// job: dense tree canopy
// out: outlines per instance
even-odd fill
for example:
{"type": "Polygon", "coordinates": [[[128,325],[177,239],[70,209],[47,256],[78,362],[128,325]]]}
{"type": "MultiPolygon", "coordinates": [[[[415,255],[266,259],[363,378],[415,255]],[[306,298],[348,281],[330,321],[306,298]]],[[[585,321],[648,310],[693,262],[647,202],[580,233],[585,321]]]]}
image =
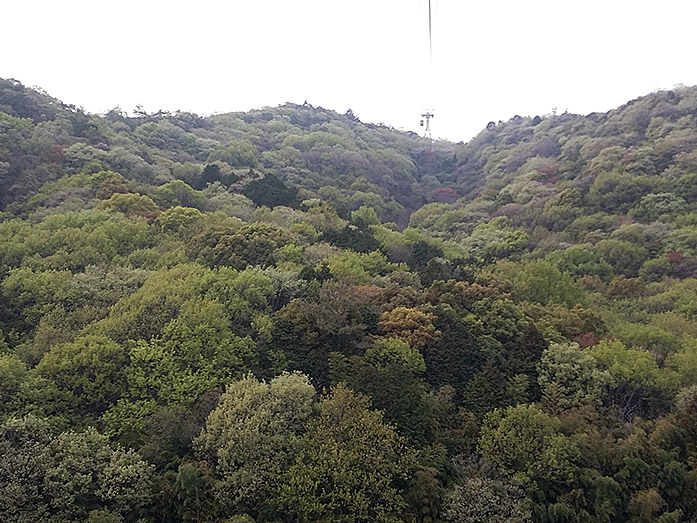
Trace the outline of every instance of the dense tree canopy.
{"type": "Polygon", "coordinates": [[[694,521],[697,516],[697,126],[697,89],[684,87],[642,97],[606,114],[518,117],[493,123],[467,144],[434,141],[304,103],[205,117],[183,112],[91,115],[13,80],[0,80],[0,451],[0,521],[170,522],[389,521],[425,522],[481,522],[694,521]]]}

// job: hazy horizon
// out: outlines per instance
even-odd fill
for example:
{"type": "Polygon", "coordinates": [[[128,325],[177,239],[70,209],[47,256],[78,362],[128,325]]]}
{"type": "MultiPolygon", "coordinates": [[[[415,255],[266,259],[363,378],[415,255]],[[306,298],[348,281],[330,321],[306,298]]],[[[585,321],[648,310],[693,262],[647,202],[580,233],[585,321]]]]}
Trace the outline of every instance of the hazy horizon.
{"type": "Polygon", "coordinates": [[[55,97],[93,113],[103,113],[118,106],[129,112],[139,104],[146,110],[190,111],[203,115],[241,111],[287,103],[309,103],[342,113],[349,108],[364,121],[422,133],[419,114],[427,109],[434,110],[433,135],[455,141],[468,141],[491,121],[507,120],[516,115],[542,116],[553,111],[579,113],[604,112],[655,90],[697,84],[697,72],[684,66],[692,61],[691,22],[697,8],[674,1],[663,2],[658,10],[654,4],[620,1],[608,6],[600,2],[564,5],[547,1],[522,4],[508,1],[472,6],[450,0],[433,0],[433,64],[428,61],[428,0],[334,3],[311,0],[289,3],[276,0],[225,4],[204,0],[192,7],[160,2],[98,5],[81,0],[61,3],[30,1],[7,6],[9,24],[0,36],[0,45],[11,50],[0,62],[0,77],[14,78],[29,86],[38,86],[55,97]]]}

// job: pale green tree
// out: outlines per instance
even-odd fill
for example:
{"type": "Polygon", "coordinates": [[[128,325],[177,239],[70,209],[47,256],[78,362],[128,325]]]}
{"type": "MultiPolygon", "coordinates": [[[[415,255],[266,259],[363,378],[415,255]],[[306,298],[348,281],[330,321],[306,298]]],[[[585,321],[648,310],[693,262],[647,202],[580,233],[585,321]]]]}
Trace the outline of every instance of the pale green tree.
{"type": "Polygon", "coordinates": [[[588,351],[584,351],[576,343],[552,343],[543,353],[538,366],[539,375],[538,380],[543,394],[543,404],[551,413],[557,413],[562,410],[587,406],[598,407],[602,403],[604,388],[610,381],[610,377],[608,373],[600,369],[597,361],[588,351]]]}
{"type": "Polygon", "coordinates": [[[258,514],[275,490],[280,477],[294,461],[300,437],[312,412],[315,392],[307,377],[298,373],[280,375],[269,383],[259,381],[250,375],[229,385],[220,399],[218,406],[210,415],[202,432],[193,444],[198,456],[210,463],[215,477],[214,494],[223,514],[229,515],[240,513],[258,514]]]}
{"type": "Polygon", "coordinates": [[[81,414],[97,416],[104,412],[110,405],[116,402],[125,389],[126,379],[124,371],[127,361],[127,352],[122,346],[103,336],[89,335],[80,338],[74,342],[56,345],[45,355],[36,367],[38,375],[53,381],[59,390],[67,392],[75,397],[81,414]]]}
{"type": "Polygon", "coordinates": [[[401,520],[400,513],[406,506],[399,484],[403,484],[416,465],[414,453],[391,425],[383,423],[382,412],[371,410],[368,398],[339,385],[319,401],[319,416],[310,422],[300,444],[300,449],[294,465],[285,473],[279,499],[281,509],[297,522],[397,522],[401,520]]]}
{"type": "Polygon", "coordinates": [[[444,520],[450,523],[487,523],[491,522],[508,523],[523,523],[532,521],[531,511],[526,507],[523,491],[519,486],[504,480],[496,480],[484,477],[471,477],[466,480],[463,485],[458,485],[447,495],[443,512],[444,520]]]}
{"type": "Polygon", "coordinates": [[[504,409],[495,409],[485,416],[478,448],[483,456],[497,464],[505,471],[516,476],[526,483],[544,481],[568,483],[573,480],[576,461],[580,458],[580,451],[574,443],[560,432],[561,424],[558,418],[550,416],[535,406],[522,404],[504,409]]]}

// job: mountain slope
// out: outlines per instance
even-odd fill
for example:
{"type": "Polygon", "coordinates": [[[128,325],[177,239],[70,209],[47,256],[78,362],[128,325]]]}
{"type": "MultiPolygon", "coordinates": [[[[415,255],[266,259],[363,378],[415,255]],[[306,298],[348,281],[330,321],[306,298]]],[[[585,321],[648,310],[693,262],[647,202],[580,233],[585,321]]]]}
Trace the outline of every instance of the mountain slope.
{"type": "Polygon", "coordinates": [[[630,213],[648,193],[669,192],[691,204],[695,201],[687,192],[683,176],[697,173],[697,88],[681,88],[673,91],[661,91],[638,99],[608,113],[583,116],[567,114],[532,118],[516,116],[506,123],[491,123],[477,137],[457,151],[457,167],[446,181],[490,213],[520,216],[519,221],[532,228],[538,225],[561,229],[565,226],[555,221],[535,221],[535,216],[548,212],[562,193],[579,199],[578,205],[587,215],[593,212],[630,213]]]}
{"type": "Polygon", "coordinates": [[[268,176],[301,191],[298,200],[321,197],[347,212],[367,202],[382,215],[397,218],[404,210],[417,208],[425,201],[434,185],[423,187],[424,177],[452,170],[453,146],[445,143],[431,151],[428,141],[413,134],[397,132],[384,126],[361,123],[350,111],[345,115],[308,105],[300,106],[291,104],[243,113],[233,113],[203,118],[190,113],[160,113],[128,117],[116,109],[102,117],[85,113],[13,81],[1,80],[0,85],[0,108],[5,114],[3,122],[4,142],[0,158],[3,163],[2,182],[7,188],[0,203],[5,206],[14,201],[24,201],[44,183],[66,174],[112,169],[127,179],[150,184],[160,184],[179,178],[199,189],[210,181],[237,182],[241,188],[257,175],[268,176]],[[205,167],[216,162],[215,166],[204,173],[205,167]]]}
{"type": "Polygon", "coordinates": [[[527,521],[694,521],[697,516],[697,209],[696,130],[697,88],[654,93],[606,114],[545,116],[492,124],[468,144],[430,143],[419,137],[304,104],[204,117],[183,113],[91,115],[13,81],[0,81],[0,492],[1,521],[388,521],[392,522],[527,521]]]}

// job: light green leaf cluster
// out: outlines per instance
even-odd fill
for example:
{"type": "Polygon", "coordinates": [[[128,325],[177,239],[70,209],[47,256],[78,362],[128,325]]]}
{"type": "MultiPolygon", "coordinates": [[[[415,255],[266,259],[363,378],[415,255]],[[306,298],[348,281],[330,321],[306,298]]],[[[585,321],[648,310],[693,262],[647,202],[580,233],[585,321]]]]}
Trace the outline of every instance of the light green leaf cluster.
{"type": "Polygon", "coordinates": [[[367,362],[379,367],[384,367],[393,364],[398,364],[415,373],[422,373],[427,369],[422,355],[416,350],[410,347],[408,343],[397,338],[384,338],[376,341],[374,346],[366,350],[364,358],[367,362]]]}
{"type": "Polygon", "coordinates": [[[584,351],[577,344],[563,343],[553,343],[543,353],[538,366],[539,377],[538,381],[542,390],[544,406],[553,412],[585,406],[599,407],[602,401],[605,387],[611,380],[610,373],[600,370],[598,362],[589,351],[584,351]]]}
{"type": "Polygon", "coordinates": [[[400,512],[407,506],[395,483],[404,479],[415,465],[415,457],[393,427],[384,423],[380,412],[369,410],[368,399],[340,385],[319,402],[319,417],[309,423],[294,464],[285,474],[279,498],[282,509],[292,515],[294,520],[303,522],[318,521],[347,522],[364,521],[397,522],[401,520],[400,512]]]}
{"type": "Polygon", "coordinates": [[[249,375],[241,380],[231,383],[221,397],[217,408],[211,413],[201,434],[194,442],[198,455],[211,463],[215,475],[219,480],[215,488],[216,499],[228,514],[258,511],[263,503],[274,493],[281,476],[294,460],[300,437],[313,410],[315,391],[306,376],[295,373],[281,375],[268,383],[261,382],[249,375]]]}

